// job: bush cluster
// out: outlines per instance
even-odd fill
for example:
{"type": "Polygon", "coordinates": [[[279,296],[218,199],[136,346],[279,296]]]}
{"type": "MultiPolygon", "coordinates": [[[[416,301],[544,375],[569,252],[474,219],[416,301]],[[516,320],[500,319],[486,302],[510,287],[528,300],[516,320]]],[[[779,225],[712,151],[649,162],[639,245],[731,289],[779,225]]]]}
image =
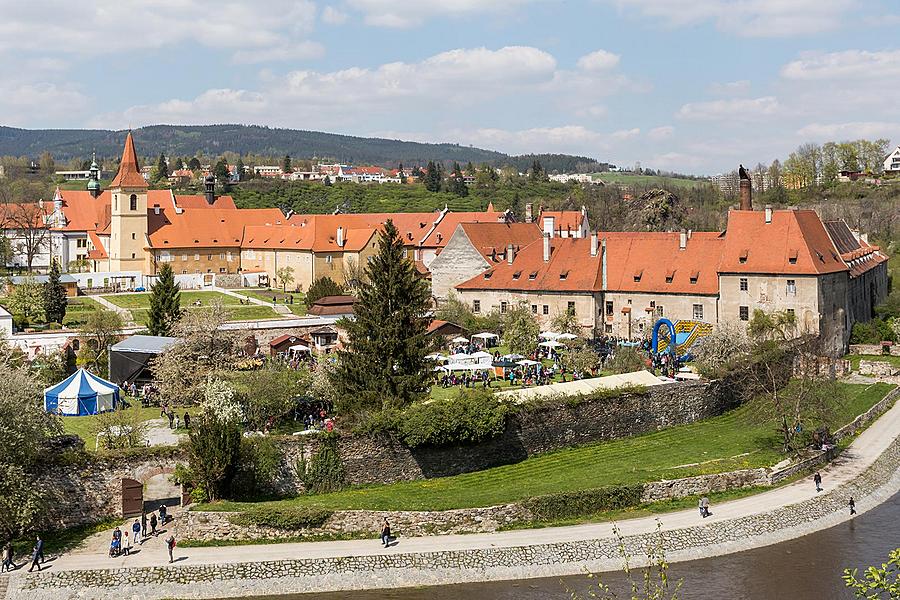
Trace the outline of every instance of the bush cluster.
{"type": "Polygon", "coordinates": [[[317,494],[338,491],[346,486],[345,472],[337,444],[337,435],[332,433],[323,435],[321,445],[316,453],[307,461],[301,448],[301,454],[296,466],[298,474],[308,492],[317,494]]]}
{"type": "Polygon", "coordinates": [[[480,443],[498,436],[505,430],[507,417],[510,411],[509,405],[488,391],[460,392],[455,398],[443,401],[433,401],[414,405],[401,413],[394,423],[395,431],[399,439],[410,449],[425,446],[443,446],[480,443]]]}
{"type": "Polygon", "coordinates": [[[633,484],[559,493],[533,497],[522,502],[522,506],[531,512],[536,521],[548,521],[560,519],[584,517],[606,511],[623,509],[639,505],[643,491],[643,484],[633,484]]]}
{"type": "Polygon", "coordinates": [[[278,474],[278,467],[281,460],[281,453],[275,442],[270,437],[248,437],[242,438],[237,469],[231,484],[231,492],[234,498],[249,500],[272,496],[276,493],[275,484],[278,474]]]}
{"type": "Polygon", "coordinates": [[[294,531],[302,529],[321,527],[333,513],[324,509],[313,507],[283,508],[275,508],[263,506],[259,506],[232,516],[228,519],[234,524],[246,526],[250,525],[267,527],[287,531],[294,531]]]}

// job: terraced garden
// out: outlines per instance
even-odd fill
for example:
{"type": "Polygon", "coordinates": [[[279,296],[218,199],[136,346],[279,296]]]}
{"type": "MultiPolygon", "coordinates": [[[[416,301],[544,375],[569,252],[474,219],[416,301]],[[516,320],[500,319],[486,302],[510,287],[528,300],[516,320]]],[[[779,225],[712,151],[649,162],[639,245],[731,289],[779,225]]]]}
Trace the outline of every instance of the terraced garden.
{"type": "MultiPolygon", "coordinates": [[[[193,309],[195,302],[199,301],[202,306],[207,306],[217,301],[221,303],[228,312],[231,321],[267,319],[279,317],[271,307],[252,304],[248,305],[240,303],[240,299],[220,292],[208,291],[181,291],[181,307],[187,310],[193,309]]],[[[148,320],[150,293],[130,293],[128,294],[114,294],[102,297],[117,306],[130,310],[135,323],[146,324],[148,320]]]]}
{"type": "MultiPolygon", "coordinates": [[[[331,510],[346,509],[384,510],[440,510],[486,506],[520,501],[533,496],[614,485],[645,482],[774,465],[784,458],[780,451],[780,440],[775,420],[759,419],[758,405],[751,403],[721,416],[696,423],[667,429],[647,435],[572,448],[534,457],[518,463],[456,476],[378,486],[360,487],[330,494],[306,495],[281,501],[262,503],[224,502],[203,506],[204,510],[244,510],[262,505],[285,507],[315,506],[331,510]]],[[[885,396],[894,386],[882,383],[872,384],[842,384],[848,400],[837,411],[836,422],[847,423],[885,396]]]]}

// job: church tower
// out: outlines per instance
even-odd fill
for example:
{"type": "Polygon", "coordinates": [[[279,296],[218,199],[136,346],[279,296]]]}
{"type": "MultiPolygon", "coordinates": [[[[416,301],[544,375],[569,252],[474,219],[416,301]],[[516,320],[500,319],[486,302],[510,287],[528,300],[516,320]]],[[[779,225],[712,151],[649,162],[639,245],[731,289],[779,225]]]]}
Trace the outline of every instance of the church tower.
{"type": "Polygon", "coordinates": [[[125,145],[118,173],[111,183],[109,190],[111,197],[111,232],[108,251],[111,271],[142,271],[145,263],[144,248],[147,244],[148,223],[147,212],[147,198],[148,184],[141,174],[138,165],[132,135],[130,130],[125,141],[125,145]]]}

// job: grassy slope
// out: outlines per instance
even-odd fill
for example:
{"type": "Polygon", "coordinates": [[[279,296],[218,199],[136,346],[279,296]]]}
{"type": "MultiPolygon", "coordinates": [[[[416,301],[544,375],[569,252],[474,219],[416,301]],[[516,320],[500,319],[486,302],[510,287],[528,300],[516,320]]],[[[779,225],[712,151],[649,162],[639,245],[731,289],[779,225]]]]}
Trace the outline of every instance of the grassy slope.
{"type": "MultiPolygon", "coordinates": [[[[98,419],[96,415],[91,416],[75,417],[63,417],[62,422],[65,433],[77,435],[85,441],[85,447],[90,450],[96,449],[96,434],[95,429],[98,419]]],[[[128,410],[137,412],[141,421],[147,421],[155,418],[159,418],[159,408],[153,407],[144,408],[140,406],[140,402],[131,398],[132,407],[128,410]]]]}
{"type": "MultiPolygon", "coordinates": [[[[272,503],[284,506],[319,506],[331,509],[407,510],[441,510],[492,505],[518,501],[532,496],[618,484],[634,483],[773,465],[781,460],[778,435],[773,422],[761,420],[754,415],[754,407],[748,405],[718,417],[641,436],[567,449],[534,457],[519,463],[450,477],[357,488],[331,494],[304,496],[272,503]]],[[[863,385],[843,384],[849,397],[848,403],[839,410],[838,422],[847,422],[883,397],[893,386],[886,384],[863,385]]],[[[225,502],[210,507],[219,511],[247,508],[255,504],[225,502]]]]}
{"type": "MultiPolygon", "coordinates": [[[[215,301],[220,301],[229,313],[231,320],[251,320],[275,318],[279,316],[269,307],[254,305],[240,305],[239,299],[219,292],[203,291],[182,291],[181,296],[181,305],[189,311],[192,307],[193,302],[200,300],[204,307],[215,301]]],[[[130,310],[134,319],[138,323],[146,323],[148,320],[150,293],[137,293],[133,294],[115,294],[103,296],[103,298],[116,305],[130,310]]]]}

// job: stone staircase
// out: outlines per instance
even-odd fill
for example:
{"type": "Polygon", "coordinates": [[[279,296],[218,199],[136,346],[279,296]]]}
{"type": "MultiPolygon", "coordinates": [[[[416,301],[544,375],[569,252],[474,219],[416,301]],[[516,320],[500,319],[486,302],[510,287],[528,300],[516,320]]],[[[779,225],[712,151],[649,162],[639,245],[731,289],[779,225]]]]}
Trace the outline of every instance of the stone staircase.
{"type": "Polygon", "coordinates": [[[0,576],[0,600],[6,599],[8,588],[9,580],[9,576],[0,576]]]}

